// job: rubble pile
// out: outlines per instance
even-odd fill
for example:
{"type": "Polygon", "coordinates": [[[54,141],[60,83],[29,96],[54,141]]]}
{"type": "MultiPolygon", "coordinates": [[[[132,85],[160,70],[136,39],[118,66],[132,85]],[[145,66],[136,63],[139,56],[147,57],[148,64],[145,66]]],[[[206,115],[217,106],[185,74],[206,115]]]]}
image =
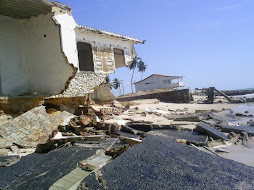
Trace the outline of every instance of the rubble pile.
{"type": "MultiPolygon", "coordinates": [[[[227,109],[217,110],[197,110],[193,113],[186,108],[178,109],[160,108],[158,100],[153,103],[158,108],[143,108],[139,102],[122,103],[115,101],[106,106],[92,104],[82,105],[75,111],[75,115],[55,109],[42,106],[37,107],[13,119],[9,119],[1,125],[0,140],[1,149],[0,171],[7,175],[14,175],[15,167],[34,172],[28,173],[24,172],[24,177],[13,177],[5,182],[0,180],[0,188],[12,188],[17,189],[24,186],[31,187],[40,180],[48,179],[43,183],[43,187],[54,189],[64,186],[70,188],[84,188],[91,188],[90,184],[96,184],[103,189],[107,187],[118,188],[112,180],[112,175],[108,172],[113,168],[119,168],[115,164],[119,162],[124,166],[125,160],[131,154],[137,158],[137,171],[145,172],[139,168],[146,167],[147,163],[141,163],[140,156],[154,167],[162,168],[163,164],[154,157],[154,151],[157,151],[158,156],[164,157],[165,150],[162,145],[178,147],[180,151],[176,157],[183,159],[181,162],[177,162],[178,168],[186,165],[184,155],[195,154],[204,162],[211,159],[207,154],[218,157],[222,154],[226,154],[230,152],[227,148],[233,144],[237,146],[242,145],[247,148],[254,147],[252,141],[253,129],[251,120],[244,125],[239,125],[239,119],[244,116],[227,109]],[[54,166],[54,170],[59,171],[59,175],[53,177],[47,157],[52,158],[59,155],[65,155],[64,159],[58,161],[60,166],[54,166]],[[65,162],[72,165],[62,173],[65,162]],[[43,167],[33,168],[43,162],[43,167]],[[152,157],[146,156],[148,152],[152,152],[152,157]],[[28,166],[29,160],[35,164],[28,166]],[[73,155],[68,160],[68,154],[73,155]],[[34,176],[41,176],[35,180],[34,176]],[[73,152],[75,149],[80,155],[73,152]],[[152,145],[153,139],[156,146],[152,145]]],[[[130,160],[126,160],[126,173],[119,175],[118,180],[122,181],[133,168],[130,160]]],[[[177,158],[172,157],[173,151],[166,162],[173,162],[177,158]]],[[[195,181],[201,180],[200,174],[196,174],[195,181]]],[[[228,161],[218,161],[228,166],[228,161]]],[[[189,161],[186,166],[192,165],[189,161]]],[[[215,169],[219,167],[212,164],[215,169]]]]}

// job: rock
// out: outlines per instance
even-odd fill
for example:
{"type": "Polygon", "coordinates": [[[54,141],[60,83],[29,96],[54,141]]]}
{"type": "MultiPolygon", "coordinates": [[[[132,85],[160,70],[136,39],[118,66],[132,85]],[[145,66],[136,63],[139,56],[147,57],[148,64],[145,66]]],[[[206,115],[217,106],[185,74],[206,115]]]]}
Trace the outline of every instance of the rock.
{"type": "Polygon", "coordinates": [[[15,153],[19,152],[19,150],[18,146],[11,146],[10,148],[13,153],[15,153]]]}

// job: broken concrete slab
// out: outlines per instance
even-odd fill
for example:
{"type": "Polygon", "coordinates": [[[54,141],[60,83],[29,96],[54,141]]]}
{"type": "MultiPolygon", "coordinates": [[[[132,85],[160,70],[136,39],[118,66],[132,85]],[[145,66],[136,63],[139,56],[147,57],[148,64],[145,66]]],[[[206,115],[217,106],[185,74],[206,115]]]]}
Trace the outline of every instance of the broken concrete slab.
{"type": "Polygon", "coordinates": [[[66,112],[59,112],[58,114],[51,116],[47,113],[44,106],[39,106],[15,118],[0,126],[0,136],[6,139],[11,141],[21,147],[36,147],[40,143],[44,143],[48,140],[50,135],[51,135],[53,130],[56,130],[59,125],[64,122],[65,118],[73,114],[66,112]]]}
{"type": "Polygon", "coordinates": [[[230,117],[228,117],[221,115],[213,113],[209,113],[208,116],[213,119],[223,122],[237,121],[235,120],[237,119],[230,117]]]}
{"type": "Polygon", "coordinates": [[[228,138],[225,134],[218,130],[214,128],[209,125],[202,122],[200,122],[197,126],[195,130],[202,133],[205,133],[212,137],[217,139],[228,140],[228,138]]]}
{"type": "Polygon", "coordinates": [[[182,139],[186,140],[186,143],[189,144],[193,144],[199,146],[203,146],[207,145],[208,138],[207,135],[201,135],[197,132],[189,131],[171,130],[153,130],[149,132],[148,131],[147,135],[155,135],[169,138],[174,140],[178,139],[182,139]]]}
{"type": "Polygon", "coordinates": [[[127,126],[128,125],[124,126],[121,126],[121,131],[124,132],[135,135],[144,136],[145,132],[143,131],[137,130],[127,126]]]}
{"type": "Polygon", "coordinates": [[[219,127],[220,127],[223,132],[232,132],[232,131],[239,134],[242,132],[247,132],[249,135],[254,136],[254,127],[245,126],[241,125],[240,126],[228,125],[215,125],[219,127]]]}
{"type": "Polygon", "coordinates": [[[129,122],[128,121],[127,126],[132,128],[136,130],[147,132],[153,129],[152,123],[151,122],[133,121],[134,122],[129,122]]]}
{"type": "Polygon", "coordinates": [[[170,120],[179,121],[186,121],[199,122],[201,121],[200,116],[202,115],[198,114],[193,114],[195,115],[165,115],[163,116],[170,120]]]}
{"type": "Polygon", "coordinates": [[[84,160],[89,157],[95,154],[100,148],[89,148],[77,146],[73,146],[69,147],[65,147],[56,149],[46,154],[31,154],[27,156],[21,158],[21,160],[15,164],[8,167],[2,168],[0,170],[1,175],[0,180],[0,189],[35,189],[35,187],[42,189],[49,189],[49,187],[59,179],[66,175],[76,168],[79,161],[84,160]]]}

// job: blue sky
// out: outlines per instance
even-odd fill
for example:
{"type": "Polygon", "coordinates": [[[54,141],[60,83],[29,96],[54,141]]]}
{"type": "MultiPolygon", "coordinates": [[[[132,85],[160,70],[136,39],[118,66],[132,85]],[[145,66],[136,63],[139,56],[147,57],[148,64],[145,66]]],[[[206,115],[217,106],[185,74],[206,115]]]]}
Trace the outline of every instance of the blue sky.
{"type": "MultiPolygon", "coordinates": [[[[71,6],[73,16],[78,24],[105,30],[145,40],[147,41],[144,45],[140,44],[135,46],[138,54],[148,66],[143,78],[153,74],[176,75],[185,76],[184,81],[186,87],[191,89],[214,86],[220,89],[237,89],[254,87],[254,13],[253,9],[254,5],[254,0],[148,0],[130,0],[126,1],[112,0],[59,0],[60,2],[71,6]]],[[[111,81],[115,77],[124,81],[125,92],[130,92],[131,89],[130,84],[131,72],[126,68],[121,68],[116,70],[115,74],[110,75],[111,81]]],[[[141,73],[136,72],[134,79],[136,81],[140,80],[141,73]]]]}

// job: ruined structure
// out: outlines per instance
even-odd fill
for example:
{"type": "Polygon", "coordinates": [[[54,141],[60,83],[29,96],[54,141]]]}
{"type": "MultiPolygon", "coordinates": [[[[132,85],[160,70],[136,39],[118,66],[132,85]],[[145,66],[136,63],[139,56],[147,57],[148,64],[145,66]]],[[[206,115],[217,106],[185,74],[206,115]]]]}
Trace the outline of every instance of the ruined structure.
{"type": "Polygon", "coordinates": [[[5,97],[14,98],[22,96],[45,97],[50,97],[53,95],[63,98],[70,97],[83,97],[97,86],[101,85],[108,74],[114,73],[116,68],[122,67],[128,65],[137,56],[133,45],[139,43],[144,43],[144,41],[121,35],[105,31],[77,25],[71,14],[71,7],[58,3],[45,0],[1,0],[0,5],[0,69],[0,95],[5,97]]]}

